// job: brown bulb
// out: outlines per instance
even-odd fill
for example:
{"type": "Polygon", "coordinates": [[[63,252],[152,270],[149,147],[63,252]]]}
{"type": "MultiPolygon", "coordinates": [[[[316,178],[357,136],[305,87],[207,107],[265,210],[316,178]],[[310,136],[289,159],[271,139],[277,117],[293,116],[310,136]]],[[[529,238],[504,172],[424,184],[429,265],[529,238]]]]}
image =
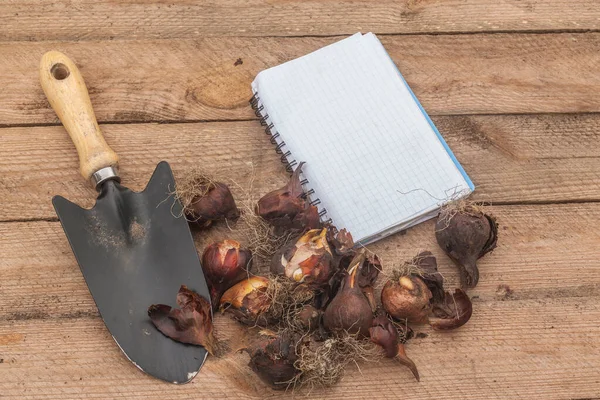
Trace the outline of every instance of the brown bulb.
{"type": "Polygon", "coordinates": [[[381,299],[382,305],[386,312],[396,319],[406,319],[410,322],[419,323],[425,323],[431,310],[430,300],[432,296],[431,292],[421,278],[417,276],[402,276],[397,279],[390,279],[384,286],[381,293],[381,299]]]}
{"type": "Polygon", "coordinates": [[[247,279],[243,280],[230,288],[221,296],[220,305],[220,311],[232,313],[235,318],[246,325],[253,325],[257,324],[264,325],[266,322],[264,315],[271,305],[271,299],[266,293],[269,283],[269,279],[259,276],[254,276],[247,279]]]}
{"type": "Polygon", "coordinates": [[[458,265],[461,277],[461,284],[463,288],[472,288],[477,285],[479,278],[479,272],[476,261],[495,248],[497,243],[498,226],[494,218],[472,207],[460,209],[449,207],[441,212],[435,226],[435,233],[437,242],[444,252],[458,265]]]}
{"type": "Polygon", "coordinates": [[[282,272],[287,277],[295,282],[303,283],[311,287],[316,288],[324,286],[328,283],[333,271],[332,264],[332,256],[331,249],[327,241],[327,228],[310,230],[303,235],[291,246],[287,246],[275,254],[271,264],[271,272],[282,272]]]}
{"type": "Polygon", "coordinates": [[[364,252],[360,252],[350,263],[348,273],[342,282],[338,291],[327,307],[323,316],[323,322],[324,326],[328,331],[339,334],[347,333],[356,334],[367,337],[373,320],[373,314],[369,302],[359,287],[357,280],[357,274],[364,263],[365,257],[364,252]]]}
{"type": "Polygon", "coordinates": [[[292,175],[288,183],[283,187],[266,194],[258,202],[256,208],[256,214],[263,218],[276,228],[276,233],[281,234],[290,231],[297,231],[302,232],[308,229],[315,229],[321,226],[318,209],[310,204],[306,198],[300,179],[301,170],[304,163],[300,163],[292,175]]]}
{"type": "Polygon", "coordinates": [[[252,254],[250,250],[241,248],[240,242],[230,240],[225,240],[220,242],[216,242],[208,246],[205,250],[202,257],[202,268],[210,290],[213,307],[218,308],[221,296],[225,290],[247,277],[248,273],[252,265],[252,254]]]}
{"type": "Polygon", "coordinates": [[[375,299],[374,290],[375,283],[382,268],[381,263],[377,255],[373,254],[368,256],[361,267],[357,277],[358,284],[369,303],[373,312],[376,312],[377,304],[375,299]]]}
{"type": "Polygon", "coordinates": [[[295,367],[295,363],[298,358],[296,354],[296,342],[290,334],[283,333],[279,334],[272,333],[264,334],[261,337],[244,350],[250,355],[250,361],[248,365],[259,377],[264,382],[274,389],[281,390],[288,388],[300,371],[295,367]]]}
{"type": "Polygon", "coordinates": [[[186,208],[186,213],[187,217],[191,222],[195,222],[200,227],[206,228],[210,226],[214,221],[226,219],[231,220],[236,220],[240,214],[229,188],[226,184],[219,182],[214,182],[206,180],[201,183],[199,187],[199,194],[193,197],[190,203],[186,208]]]}

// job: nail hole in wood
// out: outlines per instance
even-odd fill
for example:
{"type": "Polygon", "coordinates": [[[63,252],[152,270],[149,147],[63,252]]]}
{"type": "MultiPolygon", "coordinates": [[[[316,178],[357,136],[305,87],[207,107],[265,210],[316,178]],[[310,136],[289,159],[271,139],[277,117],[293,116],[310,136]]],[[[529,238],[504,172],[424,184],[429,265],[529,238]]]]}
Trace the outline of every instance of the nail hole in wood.
{"type": "Polygon", "coordinates": [[[57,80],[63,80],[69,76],[70,74],[69,70],[65,65],[61,63],[57,63],[52,66],[51,71],[52,76],[57,80]]]}

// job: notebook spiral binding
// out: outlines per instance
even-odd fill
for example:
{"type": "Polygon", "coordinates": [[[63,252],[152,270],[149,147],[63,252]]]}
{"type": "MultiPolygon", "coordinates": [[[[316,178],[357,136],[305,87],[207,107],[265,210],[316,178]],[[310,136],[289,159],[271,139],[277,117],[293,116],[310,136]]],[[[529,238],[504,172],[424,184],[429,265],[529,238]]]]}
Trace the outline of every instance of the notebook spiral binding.
{"type": "MultiPolygon", "coordinates": [[[[298,162],[294,159],[290,159],[291,153],[290,151],[285,149],[285,142],[279,139],[280,135],[275,129],[273,123],[269,121],[269,116],[267,113],[263,113],[264,109],[264,105],[260,101],[260,97],[255,92],[249,102],[256,116],[260,120],[260,124],[265,127],[265,133],[270,137],[270,141],[275,147],[275,151],[280,157],[281,162],[285,165],[286,170],[290,173],[294,172],[294,167],[298,165],[298,162]]],[[[300,182],[305,189],[304,196],[309,198],[311,206],[317,206],[321,204],[321,199],[311,197],[316,192],[311,188],[306,191],[306,187],[309,183],[308,179],[304,179],[300,182]]],[[[332,220],[327,215],[327,211],[325,208],[319,209],[318,207],[320,220],[325,224],[332,224],[332,220]]]]}

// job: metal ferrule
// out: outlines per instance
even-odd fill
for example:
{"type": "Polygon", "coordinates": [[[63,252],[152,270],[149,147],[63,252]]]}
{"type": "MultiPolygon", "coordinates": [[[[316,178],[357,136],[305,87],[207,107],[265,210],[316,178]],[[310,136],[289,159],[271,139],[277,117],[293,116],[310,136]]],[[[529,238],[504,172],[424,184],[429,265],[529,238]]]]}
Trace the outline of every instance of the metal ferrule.
{"type": "Polygon", "coordinates": [[[101,169],[92,174],[91,179],[91,184],[95,187],[97,191],[100,191],[102,183],[103,183],[109,180],[114,180],[120,183],[121,179],[118,175],[118,171],[116,166],[110,166],[101,169]]]}

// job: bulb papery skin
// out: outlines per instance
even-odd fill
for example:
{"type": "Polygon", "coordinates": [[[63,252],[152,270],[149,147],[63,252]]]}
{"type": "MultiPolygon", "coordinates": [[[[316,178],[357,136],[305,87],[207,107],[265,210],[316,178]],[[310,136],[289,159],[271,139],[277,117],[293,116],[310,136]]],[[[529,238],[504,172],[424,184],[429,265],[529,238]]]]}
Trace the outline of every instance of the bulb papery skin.
{"type": "Polygon", "coordinates": [[[462,288],[474,288],[479,280],[479,270],[477,264],[477,260],[493,250],[497,246],[498,232],[498,225],[495,218],[471,207],[459,210],[450,208],[442,211],[435,225],[435,233],[437,242],[442,249],[455,263],[459,268],[462,288]]]}
{"type": "Polygon", "coordinates": [[[263,317],[266,312],[271,306],[271,299],[266,293],[269,283],[269,279],[259,276],[253,276],[238,283],[226,291],[221,298],[219,308],[222,312],[229,312],[239,321],[248,325],[264,325],[268,322],[263,317]]]}
{"type": "Polygon", "coordinates": [[[325,310],[323,317],[323,325],[329,331],[335,334],[357,334],[363,337],[368,337],[373,319],[373,313],[369,302],[361,290],[356,281],[356,276],[363,264],[365,257],[364,252],[358,254],[350,263],[347,276],[343,280],[337,293],[325,310]]]}
{"type": "Polygon", "coordinates": [[[417,276],[402,276],[396,280],[392,279],[388,280],[384,286],[381,293],[381,303],[386,312],[394,318],[399,320],[406,319],[410,322],[419,323],[426,323],[432,307],[430,302],[432,295],[426,284],[417,276]]]}
{"type": "Polygon", "coordinates": [[[239,242],[231,240],[224,240],[207,246],[202,256],[202,266],[203,272],[210,290],[212,304],[215,309],[217,308],[223,293],[232,286],[247,277],[248,273],[252,266],[252,254],[250,250],[242,248],[239,242]]]}
{"type": "Polygon", "coordinates": [[[303,235],[291,246],[287,246],[279,252],[276,253],[271,264],[271,271],[275,273],[282,273],[288,278],[299,283],[304,283],[313,288],[318,288],[327,285],[333,272],[333,268],[332,263],[333,257],[331,249],[327,240],[327,228],[309,230],[303,235]]]}
{"type": "Polygon", "coordinates": [[[230,190],[226,184],[219,182],[207,182],[200,190],[204,193],[193,198],[187,208],[187,218],[201,228],[207,228],[215,221],[226,219],[235,221],[239,218],[240,214],[230,190]]]}

